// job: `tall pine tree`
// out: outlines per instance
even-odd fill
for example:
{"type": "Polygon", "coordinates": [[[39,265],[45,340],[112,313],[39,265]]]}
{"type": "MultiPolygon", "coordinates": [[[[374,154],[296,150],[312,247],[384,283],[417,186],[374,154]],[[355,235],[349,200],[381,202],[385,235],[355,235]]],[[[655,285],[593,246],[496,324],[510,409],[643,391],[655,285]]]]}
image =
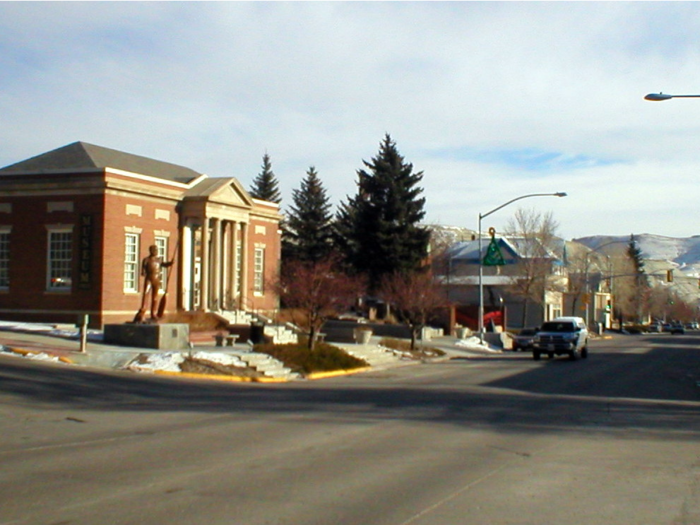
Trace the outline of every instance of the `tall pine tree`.
{"type": "Polygon", "coordinates": [[[632,300],[635,312],[636,320],[639,324],[643,322],[644,312],[646,300],[648,294],[649,284],[645,269],[645,265],[642,252],[638,245],[634,235],[632,233],[627,250],[627,254],[633,264],[635,276],[634,293],[632,300]]]}
{"type": "Polygon", "coordinates": [[[254,180],[249,191],[250,195],[255,198],[279,204],[282,200],[278,187],[278,182],[273,171],[269,155],[266,152],[263,157],[262,171],[254,180]]]}
{"type": "Polygon", "coordinates": [[[333,217],[330,211],[331,206],[325,189],[314,167],[311,165],[299,189],[293,190],[292,197],[293,202],[288,212],[283,235],[283,251],[286,259],[294,259],[309,262],[318,262],[328,257],[332,249],[332,223],[333,217]]]}
{"type": "Polygon", "coordinates": [[[371,291],[376,291],[385,277],[397,272],[410,272],[418,269],[427,255],[429,232],[418,224],[424,216],[425,199],[420,196],[423,190],[419,185],[423,177],[423,172],[413,173],[413,165],[404,161],[390,135],[386,134],[377,156],[369,162],[363,161],[366,169],[358,170],[358,193],[340,206],[337,217],[337,234],[348,264],[357,271],[367,275],[371,291]]]}

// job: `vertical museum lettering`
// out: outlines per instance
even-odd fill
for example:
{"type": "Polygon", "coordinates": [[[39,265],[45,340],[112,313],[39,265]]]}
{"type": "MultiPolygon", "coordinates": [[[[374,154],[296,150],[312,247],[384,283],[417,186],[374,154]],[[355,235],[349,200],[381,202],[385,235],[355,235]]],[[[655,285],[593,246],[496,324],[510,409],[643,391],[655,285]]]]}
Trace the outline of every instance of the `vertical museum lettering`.
{"type": "Polygon", "coordinates": [[[92,215],[82,215],[80,225],[80,249],[79,272],[79,287],[82,289],[89,289],[92,284],[92,245],[93,223],[93,219],[92,215]]]}

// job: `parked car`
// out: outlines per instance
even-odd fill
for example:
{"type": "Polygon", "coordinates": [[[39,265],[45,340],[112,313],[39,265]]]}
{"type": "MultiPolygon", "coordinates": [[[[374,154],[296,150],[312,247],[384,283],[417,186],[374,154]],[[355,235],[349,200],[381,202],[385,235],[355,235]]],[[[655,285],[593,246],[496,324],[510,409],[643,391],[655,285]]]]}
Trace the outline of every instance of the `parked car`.
{"type": "Polygon", "coordinates": [[[539,329],[537,328],[522,328],[520,332],[512,337],[513,341],[512,348],[513,351],[521,351],[519,350],[527,351],[532,349],[533,345],[533,340],[539,329]]]}
{"type": "Polygon", "coordinates": [[[661,323],[650,323],[648,331],[651,333],[658,333],[662,332],[662,327],[661,323]]]}
{"type": "Polygon", "coordinates": [[[550,359],[557,355],[567,354],[573,361],[581,357],[585,359],[588,355],[588,331],[584,320],[579,317],[560,317],[551,321],[543,323],[539,331],[535,336],[533,342],[533,359],[539,360],[542,353],[547,354],[550,359]]]}
{"type": "Polygon", "coordinates": [[[672,334],[684,334],[685,332],[684,326],[680,323],[671,323],[671,325],[669,331],[672,334]]]}

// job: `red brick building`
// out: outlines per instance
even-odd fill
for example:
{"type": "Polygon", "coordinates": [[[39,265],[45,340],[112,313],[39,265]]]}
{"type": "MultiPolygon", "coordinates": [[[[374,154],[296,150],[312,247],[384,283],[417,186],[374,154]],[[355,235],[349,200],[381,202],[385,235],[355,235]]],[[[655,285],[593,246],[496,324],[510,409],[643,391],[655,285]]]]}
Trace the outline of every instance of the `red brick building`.
{"type": "Polygon", "coordinates": [[[89,314],[92,326],[131,321],[141,305],[142,281],[139,264],[154,244],[165,261],[175,257],[175,264],[163,276],[168,285],[168,310],[204,311],[237,310],[271,312],[278,308],[278,298],[268,285],[278,272],[280,254],[279,205],[251,198],[235,178],[213,178],[184,167],[81,142],[77,142],[0,169],[0,319],[45,322],[75,322],[78,315],[89,314]]]}

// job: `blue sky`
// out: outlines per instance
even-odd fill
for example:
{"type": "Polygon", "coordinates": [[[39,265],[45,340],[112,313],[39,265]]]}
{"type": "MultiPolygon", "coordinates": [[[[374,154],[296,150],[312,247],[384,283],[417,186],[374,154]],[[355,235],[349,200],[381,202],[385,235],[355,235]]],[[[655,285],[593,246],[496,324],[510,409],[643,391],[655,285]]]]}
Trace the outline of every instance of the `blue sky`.
{"type": "MultiPolygon", "coordinates": [[[[646,93],[700,94],[700,4],[695,2],[212,2],[118,2],[66,3],[0,2],[0,141],[0,167],[79,140],[179,164],[214,176],[236,176],[247,188],[260,169],[264,152],[268,153],[282,190],[284,210],[310,165],[315,166],[335,205],[356,191],[356,171],[375,155],[385,133],[389,132],[408,162],[422,172],[428,222],[476,228],[478,216],[519,195],[565,191],[569,197],[527,199],[517,204],[555,215],[561,237],[650,233],[680,237],[700,234],[700,99],[679,99],[655,103],[642,100],[646,93]]],[[[517,208],[506,208],[490,216],[485,227],[503,228],[517,208]]]]}

